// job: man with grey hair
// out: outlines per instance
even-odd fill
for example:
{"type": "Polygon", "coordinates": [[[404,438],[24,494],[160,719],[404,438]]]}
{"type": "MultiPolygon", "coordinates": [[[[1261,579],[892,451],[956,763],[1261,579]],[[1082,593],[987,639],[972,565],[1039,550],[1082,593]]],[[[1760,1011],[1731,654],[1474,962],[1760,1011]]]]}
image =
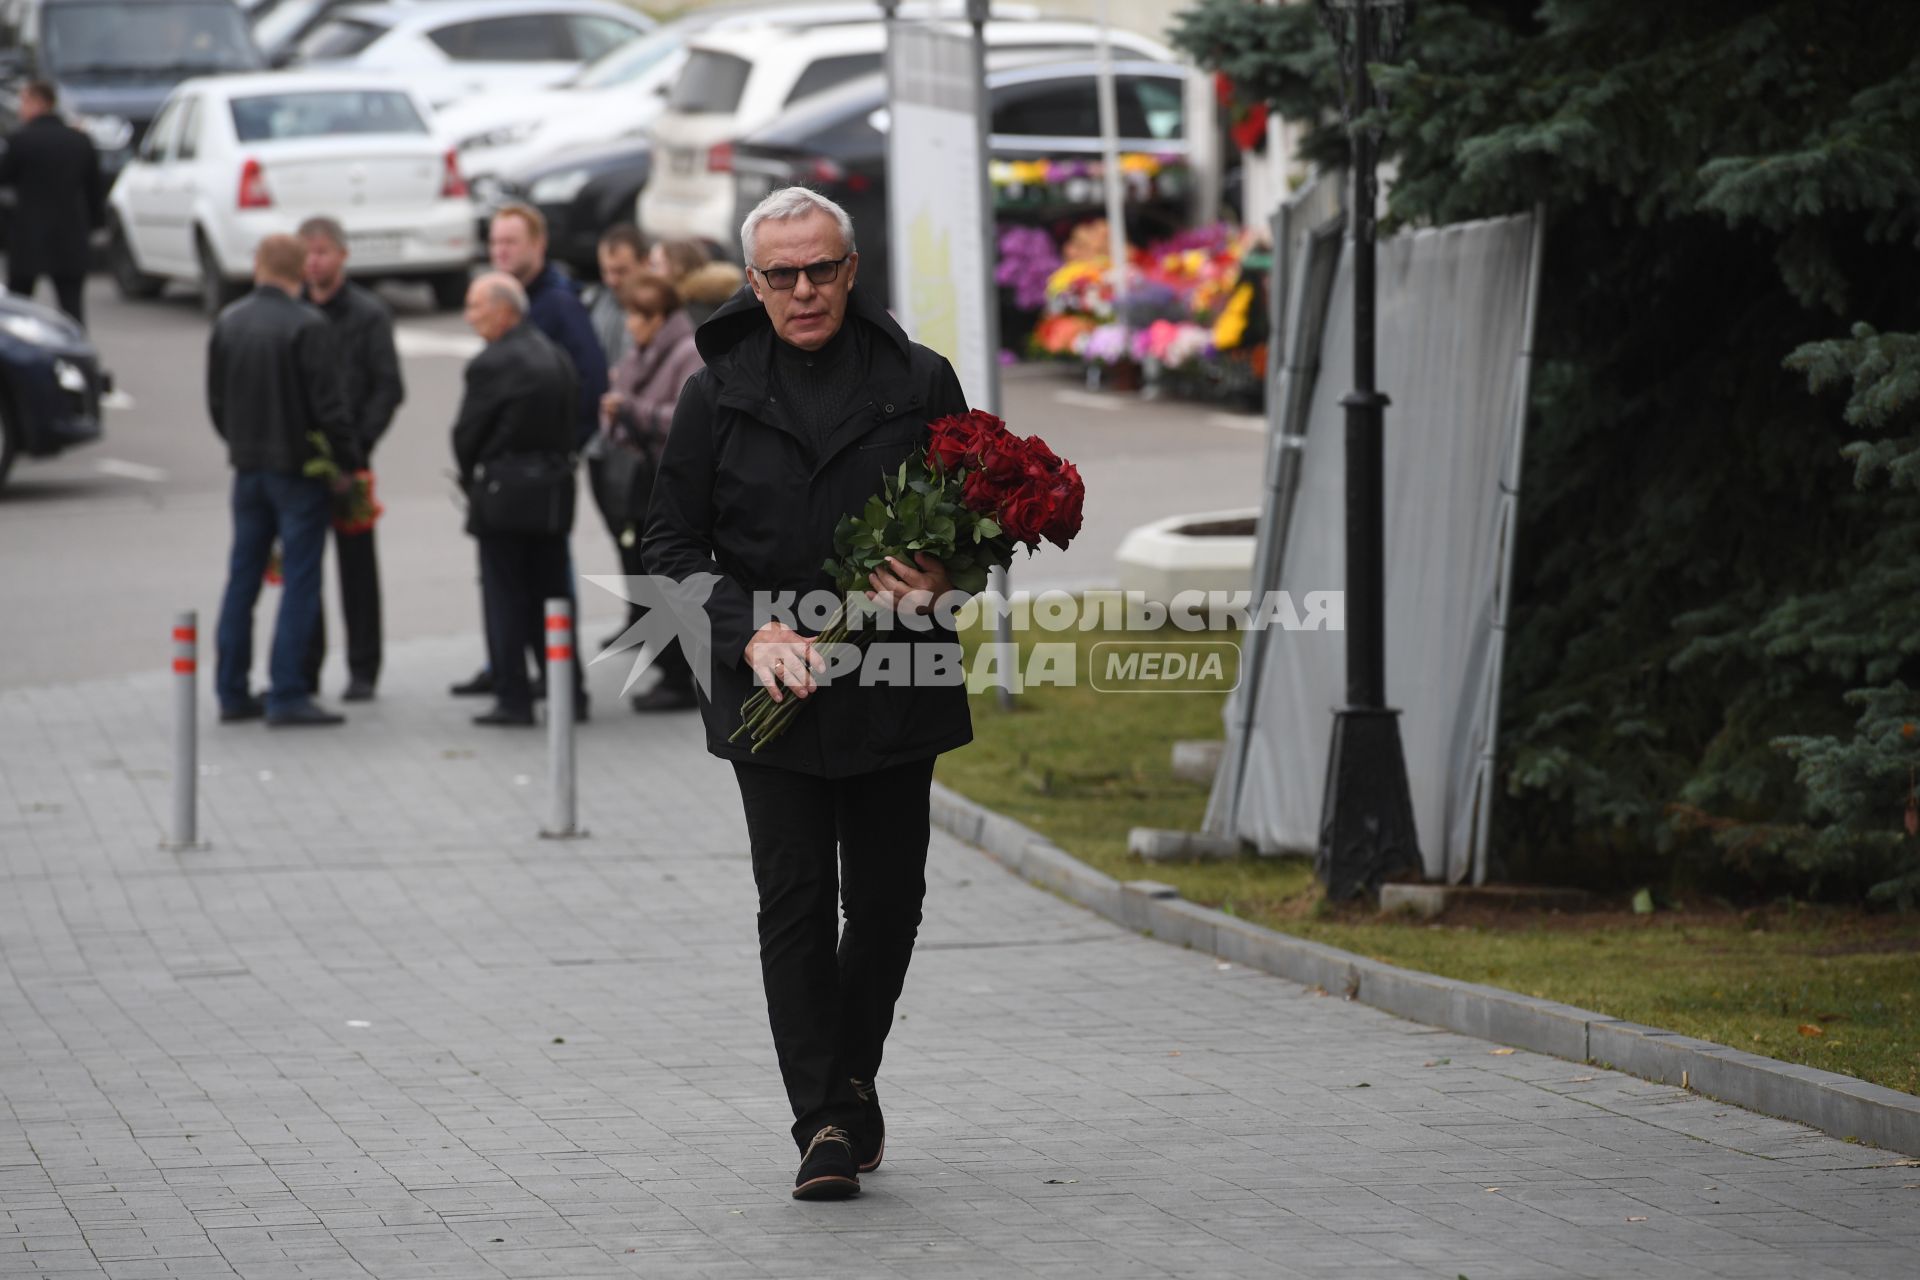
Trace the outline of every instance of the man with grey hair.
{"type": "MultiPolygon", "coordinates": [[[[488,345],[470,361],[452,443],[462,485],[468,497],[467,530],[478,543],[487,642],[497,704],[474,720],[484,726],[531,726],[535,721],[525,656],[543,634],[544,600],[572,596],[568,541],[572,520],[575,374],[568,356],[528,320],[528,295],[518,280],[503,272],[489,272],[472,281],[465,304],[466,321],[488,345]]],[[[585,713],[579,663],[574,664],[576,706],[585,713]]]]}
{"type": "MultiPolygon", "coordinates": [[[[327,318],[336,368],[364,467],[371,468],[372,454],[405,396],[390,311],[372,292],[350,281],[346,272],[349,253],[345,231],[334,217],[316,216],[304,220],[297,232],[306,250],[303,297],[327,318]]],[[[334,524],[334,543],[345,631],[349,682],[342,696],[345,701],[366,701],[373,697],[382,661],[381,595],[373,527],[349,530],[334,524]]],[[[309,683],[317,690],[326,647],[324,609],[308,659],[309,683]]]]}
{"type": "MultiPolygon", "coordinates": [[[[713,649],[703,713],[710,752],[732,762],[743,801],[758,896],[761,961],[776,1054],[795,1119],[791,1132],[802,1155],[793,1195],[804,1200],[849,1197],[884,1155],[885,1127],[874,1083],[921,919],[934,759],[971,739],[965,688],[844,680],[827,689],[815,682],[827,664],[810,637],[770,614],[777,603],[835,587],[825,570],[837,522],[878,492],[881,476],[926,447],[929,420],[968,409],[958,379],[944,357],[910,340],[880,305],[856,288],[859,260],[851,220],[837,204],[803,187],[775,191],[748,216],[741,231],[749,284],[697,330],[704,365],[681,393],[655,486],[643,550],[649,572],[682,581],[719,571],[706,605],[713,649]],[[757,754],[735,741],[742,701],[760,684],[777,700],[819,697],[788,731],[757,754]]],[[[924,553],[871,576],[871,595],[894,612],[920,614],[951,585],[944,566],[924,553]]],[[[921,657],[957,664],[956,637],[935,618],[918,619],[885,638],[916,646],[897,670],[927,671],[921,657]]]]}

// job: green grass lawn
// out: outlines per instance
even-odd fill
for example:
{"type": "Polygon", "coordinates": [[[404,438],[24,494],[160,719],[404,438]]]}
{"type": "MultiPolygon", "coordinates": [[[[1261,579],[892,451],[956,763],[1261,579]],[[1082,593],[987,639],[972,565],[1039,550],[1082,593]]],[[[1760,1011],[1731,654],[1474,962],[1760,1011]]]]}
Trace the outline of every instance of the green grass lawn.
{"type": "Polygon", "coordinates": [[[1255,858],[1199,863],[1147,863],[1126,853],[1128,831],[1135,826],[1198,830],[1206,807],[1207,789],[1172,777],[1169,752],[1175,740],[1221,738],[1222,693],[1102,693],[1085,682],[1091,646],[1117,636],[1072,632],[1081,652],[1080,684],[1029,689],[1004,713],[991,693],[974,695],[975,743],[940,760],[937,777],[956,791],[1035,829],[1092,866],[1121,879],[1153,878],[1177,885],[1184,897],[1281,930],[1415,969],[1532,994],[1791,1061],[1835,1070],[1908,1092],[1920,1093],[1920,918],[1798,905],[1743,910],[1701,902],[1643,917],[1621,909],[1572,914],[1490,914],[1439,923],[1390,921],[1358,907],[1333,908],[1322,900],[1308,868],[1300,860],[1255,858]]]}

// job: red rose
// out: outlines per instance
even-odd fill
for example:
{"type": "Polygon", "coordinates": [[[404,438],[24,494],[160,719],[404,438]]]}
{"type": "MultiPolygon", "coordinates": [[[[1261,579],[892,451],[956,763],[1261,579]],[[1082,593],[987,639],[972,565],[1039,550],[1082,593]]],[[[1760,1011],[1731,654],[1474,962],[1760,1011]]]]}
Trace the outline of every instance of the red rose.
{"type": "Polygon", "coordinates": [[[1082,528],[1085,487],[1075,465],[1062,462],[1060,473],[1049,495],[1050,500],[1048,517],[1042,529],[1043,536],[1063,550],[1082,528]]]}
{"type": "Polygon", "coordinates": [[[978,466],[984,453],[997,442],[1018,440],[1007,431],[1004,421],[995,416],[976,409],[965,414],[943,417],[929,424],[931,438],[927,453],[928,464],[950,472],[966,467],[978,466]]]}
{"type": "Polygon", "coordinates": [[[971,435],[967,430],[967,418],[952,416],[939,419],[929,424],[930,440],[927,451],[927,466],[949,472],[959,469],[966,461],[971,451],[971,435]]]}
{"type": "Polygon", "coordinates": [[[1041,483],[1051,482],[1059,473],[1064,463],[1040,437],[1034,436],[1028,438],[1025,443],[1023,469],[1026,476],[1041,483]]]}
{"type": "Polygon", "coordinates": [[[985,471],[973,470],[968,473],[962,487],[962,501],[971,511],[991,516],[997,512],[1004,496],[1004,488],[985,471]]]}
{"type": "Polygon", "coordinates": [[[1046,494],[1030,488],[1024,488],[1009,496],[1001,508],[1000,522],[1004,531],[1016,541],[1029,546],[1035,545],[1040,541],[1047,516],[1046,494]]]}
{"type": "Polygon", "coordinates": [[[1010,434],[1003,434],[992,438],[983,444],[978,455],[978,466],[1002,486],[1010,486],[1018,482],[1025,469],[1026,442],[1010,434]]]}

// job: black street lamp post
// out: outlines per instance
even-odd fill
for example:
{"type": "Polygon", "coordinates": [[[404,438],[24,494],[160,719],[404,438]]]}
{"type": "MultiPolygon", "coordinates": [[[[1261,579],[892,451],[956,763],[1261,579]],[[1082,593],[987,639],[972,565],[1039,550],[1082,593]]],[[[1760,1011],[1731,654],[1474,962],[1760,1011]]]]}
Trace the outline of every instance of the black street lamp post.
{"type": "Polygon", "coordinates": [[[1377,389],[1375,362],[1375,227],[1377,134],[1360,121],[1378,103],[1367,64],[1395,56],[1404,36],[1412,0],[1315,0],[1318,13],[1338,48],[1343,91],[1342,107],[1351,139],[1354,344],[1354,389],[1344,398],[1346,470],[1346,704],[1335,712],[1315,870],[1331,898],[1339,901],[1375,887],[1390,874],[1422,867],[1396,710],[1386,706],[1384,643],[1383,426],[1388,398],[1377,389]]]}

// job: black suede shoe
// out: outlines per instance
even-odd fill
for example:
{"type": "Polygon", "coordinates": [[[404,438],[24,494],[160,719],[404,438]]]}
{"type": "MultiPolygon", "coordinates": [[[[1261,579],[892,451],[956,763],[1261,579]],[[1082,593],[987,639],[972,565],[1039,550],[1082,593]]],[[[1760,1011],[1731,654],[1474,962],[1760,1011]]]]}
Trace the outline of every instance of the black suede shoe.
{"type": "Polygon", "coordinates": [[[245,703],[221,707],[219,718],[221,723],[233,723],[259,720],[265,716],[265,707],[263,701],[257,698],[249,698],[245,703]]]}
{"type": "Polygon", "coordinates": [[[634,696],[630,702],[636,713],[673,712],[696,709],[699,704],[693,687],[667,683],[663,681],[644,694],[634,696]]]}
{"type": "Polygon", "coordinates": [[[851,1079],[850,1082],[862,1106],[863,1119],[854,1136],[854,1154],[859,1173],[870,1173],[877,1169],[882,1162],[885,1146],[885,1123],[874,1082],[851,1079]]]}
{"type": "Polygon", "coordinates": [[[845,1130],[827,1125],[819,1130],[808,1145],[797,1174],[793,1195],[795,1199],[812,1200],[842,1199],[858,1194],[860,1187],[850,1137],[845,1130]]]}
{"type": "Polygon", "coordinates": [[[348,702],[364,702],[373,700],[375,696],[375,686],[372,680],[357,677],[351,679],[342,695],[342,700],[348,702]]]}
{"type": "Polygon", "coordinates": [[[453,697],[492,695],[495,691],[493,674],[490,668],[483,669],[467,681],[451,686],[449,692],[453,697]]]}
{"type": "Polygon", "coordinates": [[[538,723],[531,709],[518,710],[497,705],[490,710],[473,717],[472,721],[476,726],[495,727],[530,727],[538,723]]]}

